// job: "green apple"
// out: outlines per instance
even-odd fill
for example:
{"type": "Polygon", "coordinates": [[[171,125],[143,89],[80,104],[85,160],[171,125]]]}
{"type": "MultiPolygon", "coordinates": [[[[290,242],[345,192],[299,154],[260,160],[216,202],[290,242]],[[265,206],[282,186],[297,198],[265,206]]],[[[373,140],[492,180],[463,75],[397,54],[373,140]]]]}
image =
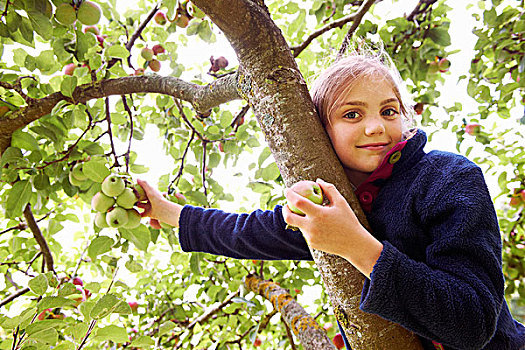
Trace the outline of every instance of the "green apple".
{"type": "Polygon", "coordinates": [[[141,51],[141,55],[146,61],[150,61],[152,60],[154,55],[154,51],[152,49],[148,48],[143,48],[141,51]]]}
{"type": "Polygon", "coordinates": [[[118,196],[124,191],[125,187],[125,183],[123,179],[119,176],[114,174],[111,174],[106,177],[102,183],[101,188],[102,188],[102,192],[108,196],[112,197],[116,197],[118,196]]]}
{"type": "Polygon", "coordinates": [[[79,186],[84,182],[82,181],[81,181],[76,178],[75,177],[72,171],[71,171],[68,176],[69,176],[69,182],[74,186],[79,186]]]}
{"type": "Polygon", "coordinates": [[[95,216],[95,225],[100,228],[105,228],[109,227],[107,223],[106,217],[106,213],[104,212],[97,212],[95,216]]]}
{"type": "MultiPolygon", "coordinates": [[[[292,185],[290,189],[294,191],[300,195],[308,199],[314,203],[320,205],[323,201],[323,196],[322,191],[320,187],[316,182],[312,181],[300,181],[292,185]]],[[[290,210],[295,213],[301,215],[305,215],[303,212],[288,202],[287,204],[290,210]]]]}
{"type": "Polygon", "coordinates": [[[87,180],[87,176],[83,173],[83,165],[82,163],[78,163],[73,167],[72,172],[74,178],[80,181],[84,181],[87,180]]]}
{"type": "Polygon", "coordinates": [[[140,224],[141,216],[139,212],[135,209],[128,209],[127,212],[128,218],[128,222],[122,226],[125,228],[130,229],[137,228],[140,224]]]}
{"type": "Polygon", "coordinates": [[[139,184],[135,184],[133,190],[138,202],[147,200],[147,198],[146,194],[144,190],[139,184]]]}
{"type": "Polygon", "coordinates": [[[116,198],[116,201],[117,205],[123,208],[127,209],[131,209],[137,201],[137,197],[135,196],[134,191],[130,188],[125,188],[123,192],[116,198]]]}
{"type": "Polygon", "coordinates": [[[106,221],[109,226],[115,228],[117,228],[127,224],[128,220],[128,215],[127,210],[121,207],[116,206],[106,214],[106,221]]]}
{"type": "Polygon", "coordinates": [[[76,20],[77,19],[77,15],[75,9],[70,4],[66,3],[61,3],[63,4],[58,5],[55,12],[55,19],[60,23],[64,25],[69,25],[73,24],[76,20]]]}
{"type": "Polygon", "coordinates": [[[101,11],[100,7],[96,4],[90,1],[83,1],[78,10],[77,17],[80,22],[85,25],[93,25],[97,24],[100,20],[101,16],[101,11]]]}
{"type": "Polygon", "coordinates": [[[97,192],[93,197],[91,203],[92,208],[96,211],[99,212],[107,212],[115,203],[115,199],[112,197],[108,196],[101,192],[97,192]]]}

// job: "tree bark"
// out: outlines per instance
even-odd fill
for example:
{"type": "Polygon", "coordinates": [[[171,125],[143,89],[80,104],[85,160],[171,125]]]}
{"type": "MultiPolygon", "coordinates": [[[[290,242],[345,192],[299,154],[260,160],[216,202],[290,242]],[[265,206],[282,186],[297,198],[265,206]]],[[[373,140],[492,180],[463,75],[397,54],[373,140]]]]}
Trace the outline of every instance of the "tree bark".
{"type": "Polygon", "coordinates": [[[325,331],[310,314],[307,313],[302,306],[297,303],[289,293],[274,282],[262,279],[254,275],[248,275],[245,280],[245,285],[249,290],[262,296],[271,302],[276,310],[280,313],[283,319],[290,328],[294,335],[299,339],[305,350],[316,349],[335,349],[334,345],[327,335],[325,331]]]}
{"type": "MultiPolygon", "coordinates": [[[[236,52],[241,66],[238,82],[240,93],[251,105],[287,187],[300,180],[313,180],[320,178],[335,184],[351,206],[362,223],[367,226],[366,220],[343,169],[319,120],[304,80],[297,66],[289,47],[279,29],[272,20],[267,9],[262,1],[248,0],[193,0],[224,33],[236,52]]],[[[374,315],[365,313],[359,310],[360,295],[365,277],[361,274],[347,261],[341,257],[314,250],[312,254],[322,277],[325,288],[331,300],[335,315],[343,328],[353,349],[422,349],[418,337],[399,326],[374,315]]]]}

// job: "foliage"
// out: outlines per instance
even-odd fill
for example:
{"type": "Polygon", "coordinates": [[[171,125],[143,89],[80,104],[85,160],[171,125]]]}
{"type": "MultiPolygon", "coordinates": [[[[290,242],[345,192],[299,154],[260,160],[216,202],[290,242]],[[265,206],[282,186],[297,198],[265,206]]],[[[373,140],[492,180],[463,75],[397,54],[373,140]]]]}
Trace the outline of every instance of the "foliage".
{"type": "MultiPolygon", "coordinates": [[[[105,176],[112,172],[135,177],[149,171],[149,165],[136,162],[148,124],[156,126],[173,167],[159,178],[159,188],[171,195],[182,192],[189,204],[215,208],[238,199],[239,194],[226,191],[220,169],[234,167],[248,156],[251,162],[242,171],[255,200],[240,203],[237,209],[272,208],[282,201],[282,179],[248,106],[235,102],[213,108],[208,114],[197,113],[191,104],[162,94],[142,93],[99,97],[79,102],[76,88],[102,81],[144,74],[152,77],[151,64],[140,55],[141,48],[162,44],[166,51],[155,56],[163,67],[159,74],[182,78],[203,86],[235,72],[233,64],[216,72],[209,70],[211,51],[196,57],[190,67],[179,56],[192,41],[215,42],[222,33],[199,9],[186,1],[164,0],[160,8],[170,21],[162,26],[151,19],[157,10],[153,1],[140,0],[137,7],[122,12],[115,0],[95,1],[103,10],[99,36],[83,31],[83,24],[63,25],[51,15],[63,1],[2,1],[0,27],[0,121],[20,121],[20,111],[29,111],[41,99],[61,93],[65,97],[53,107],[51,112],[13,130],[10,143],[0,157],[0,270],[5,279],[0,282],[0,349],[54,349],[145,348],[157,347],[222,349],[248,347],[260,337],[263,348],[287,348],[294,341],[267,300],[245,290],[242,281],[250,272],[272,279],[301,300],[301,295],[321,284],[311,262],[283,261],[270,262],[234,260],[200,253],[182,253],[174,228],[153,229],[144,223],[135,229],[100,229],[94,226],[90,203],[105,176]],[[86,180],[73,185],[70,174],[76,164],[82,164],[86,180]],[[203,319],[198,318],[226,299],[230,301],[203,319]],[[62,72],[69,63],[76,67],[71,75],[62,72]],[[83,286],[73,284],[75,276],[83,279],[83,286]],[[190,20],[186,27],[180,19],[186,15],[190,20]],[[240,289],[238,297],[226,298],[240,289]]],[[[476,101],[477,111],[465,113],[461,101],[440,101],[440,88],[451,73],[434,69],[441,60],[448,59],[454,64],[448,16],[450,1],[423,1],[399,17],[366,16],[354,34],[374,43],[380,37],[397,65],[421,111],[416,124],[445,129],[457,135],[457,150],[468,156],[474,149],[481,155],[473,159],[487,169],[488,176],[497,176],[501,193],[495,196],[503,242],[503,262],[507,285],[506,294],[519,305],[525,304],[525,258],[524,200],[519,198],[525,187],[523,89],[525,82],[525,23],[523,2],[509,4],[495,0],[469,7],[481,24],[474,32],[478,38],[469,74],[467,92],[476,101]],[[467,124],[481,124],[472,135],[466,132],[467,124]],[[500,127],[500,119],[511,120],[510,127],[500,127]],[[442,109],[447,112],[444,118],[436,117],[442,109]]],[[[358,10],[362,1],[301,1],[273,0],[265,3],[292,48],[302,43],[315,31],[358,10]]],[[[326,64],[326,58],[339,48],[349,26],[326,31],[296,57],[304,76],[309,78],[326,64]]],[[[336,323],[323,291],[315,298],[303,298],[319,323],[336,323]]],[[[381,13],[386,5],[379,1],[370,12],[381,13]]],[[[338,331],[332,327],[328,332],[331,337],[338,331]]]]}

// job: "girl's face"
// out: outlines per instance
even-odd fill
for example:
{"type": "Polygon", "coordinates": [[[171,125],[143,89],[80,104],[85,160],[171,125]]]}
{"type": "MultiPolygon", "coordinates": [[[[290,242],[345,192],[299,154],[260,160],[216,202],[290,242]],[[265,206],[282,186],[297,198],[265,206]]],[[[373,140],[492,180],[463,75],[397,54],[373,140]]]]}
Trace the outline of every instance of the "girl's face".
{"type": "Polygon", "coordinates": [[[325,126],[337,155],[342,163],[348,177],[355,186],[359,186],[381,163],[387,152],[402,139],[402,117],[400,113],[400,103],[394,92],[391,82],[380,76],[375,75],[358,79],[352,88],[341,101],[340,105],[335,107],[328,117],[329,123],[325,126]]]}

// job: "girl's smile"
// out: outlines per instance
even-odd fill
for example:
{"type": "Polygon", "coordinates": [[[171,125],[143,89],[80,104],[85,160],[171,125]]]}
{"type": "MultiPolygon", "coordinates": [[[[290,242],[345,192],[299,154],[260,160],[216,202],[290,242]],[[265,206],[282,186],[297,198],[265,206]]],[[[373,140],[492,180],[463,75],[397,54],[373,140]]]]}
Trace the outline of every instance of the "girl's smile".
{"type": "Polygon", "coordinates": [[[388,151],[402,140],[402,117],[400,113],[400,103],[394,92],[392,83],[386,78],[376,75],[359,79],[343,99],[341,104],[333,109],[333,113],[329,116],[329,122],[326,129],[336,152],[344,167],[348,177],[355,186],[359,186],[381,163],[388,151]]]}

